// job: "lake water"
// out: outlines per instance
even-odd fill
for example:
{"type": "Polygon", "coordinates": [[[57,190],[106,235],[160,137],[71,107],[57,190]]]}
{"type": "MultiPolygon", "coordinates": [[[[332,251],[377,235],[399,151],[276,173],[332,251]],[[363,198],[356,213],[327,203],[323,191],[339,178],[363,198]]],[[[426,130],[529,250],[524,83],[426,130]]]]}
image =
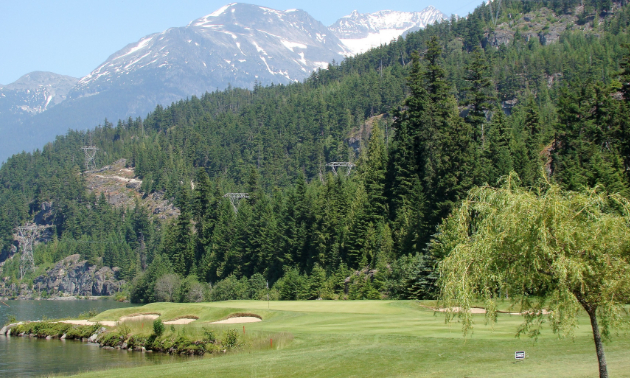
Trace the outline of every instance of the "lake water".
{"type": "MultiPolygon", "coordinates": [[[[103,350],[96,344],[92,344],[71,340],[64,341],[39,339],[27,337],[8,337],[0,336],[0,377],[31,377],[51,374],[64,375],[93,370],[100,370],[121,367],[127,367],[183,361],[191,357],[172,356],[156,353],[149,353],[131,352],[116,350],[103,350]]],[[[4,325],[9,316],[13,316],[19,320],[39,320],[45,317],[50,318],[75,317],[81,313],[91,310],[104,311],[108,309],[133,306],[128,303],[121,303],[106,299],[96,300],[52,301],[4,301],[8,306],[0,303],[0,325],[4,325]]]]}
{"type": "Polygon", "coordinates": [[[94,300],[75,300],[63,301],[41,300],[9,301],[3,301],[4,303],[0,303],[0,326],[4,325],[9,317],[13,316],[19,321],[28,321],[41,320],[45,318],[54,319],[69,317],[77,317],[79,314],[93,310],[100,312],[110,309],[134,306],[133,304],[121,302],[117,302],[108,298],[94,300]]]}

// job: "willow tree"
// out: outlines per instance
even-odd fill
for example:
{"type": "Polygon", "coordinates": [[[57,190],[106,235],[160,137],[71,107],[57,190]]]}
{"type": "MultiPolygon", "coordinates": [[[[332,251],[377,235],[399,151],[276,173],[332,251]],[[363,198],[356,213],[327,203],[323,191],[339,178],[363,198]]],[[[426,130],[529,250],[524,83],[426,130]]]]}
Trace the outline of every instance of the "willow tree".
{"type": "Polygon", "coordinates": [[[524,321],[517,330],[517,335],[527,334],[533,337],[539,336],[544,321],[549,322],[553,331],[560,336],[572,335],[581,307],[590,318],[599,365],[600,377],[608,377],[602,340],[610,337],[612,330],[627,321],[623,306],[630,300],[630,203],[622,196],[605,194],[598,188],[577,192],[567,192],[554,185],[535,193],[518,186],[518,177],[512,173],[501,188],[482,187],[472,189],[467,199],[445,220],[433,244],[434,252],[445,257],[440,266],[441,299],[450,310],[447,314],[447,322],[460,317],[465,335],[472,331],[473,321],[470,311],[471,303],[484,300],[487,311],[486,321],[497,322],[497,301],[508,292],[513,303],[524,315],[524,321]]]}

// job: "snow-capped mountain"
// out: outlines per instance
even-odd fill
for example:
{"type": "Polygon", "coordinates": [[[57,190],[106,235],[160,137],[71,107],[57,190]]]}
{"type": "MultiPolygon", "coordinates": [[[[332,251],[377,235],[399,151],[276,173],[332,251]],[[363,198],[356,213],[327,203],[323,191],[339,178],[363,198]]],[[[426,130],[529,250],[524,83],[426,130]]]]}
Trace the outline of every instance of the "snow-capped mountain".
{"type": "Polygon", "coordinates": [[[351,13],[328,28],[304,11],[294,9],[281,11],[255,5],[231,3],[182,27],[170,28],[162,32],[149,35],[117,51],[89,74],[79,80],[49,73],[32,73],[9,85],[0,88],[0,160],[4,160],[14,153],[39,147],[70,129],[84,129],[94,127],[106,118],[112,121],[129,117],[145,116],[158,105],[166,106],[181,99],[228,87],[252,88],[255,84],[287,84],[305,79],[317,68],[326,68],[333,60],[340,62],[344,57],[358,53],[441,19],[445,15],[431,7],[416,13],[385,11],[368,14],[351,13]]]}
{"type": "Polygon", "coordinates": [[[3,119],[8,116],[13,116],[17,117],[38,114],[51,108],[65,100],[69,92],[76,84],[79,79],[49,72],[32,72],[21,77],[15,82],[5,86],[0,86],[0,115],[3,119]]]}
{"type": "Polygon", "coordinates": [[[387,10],[366,14],[359,13],[355,10],[351,14],[340,19],[328,28],[336,36],[337,36],[346,47],[350,54],[355,55],[369,50],[382,44],[386,44],[410,31],[418,30],[443,19],[447,18],[447,16],[432,6],[430,6],[419,12],[402,12],[387,10]]]}
{"type": "Polygon", "coordinates": [[[174,28],[142,38],[110,56],[102,65],[80,80],[71,97],[75,98],[94,94],[117,87],[155,85],[156,80],[173,93],[163,95],[158,101],[163,103],[194,94],[225,88],[229,85],[241,87],[252,87],[256,80],[261,84],[280,83],[285,84],[302,80],[317,68],[325,68],[330,61],[343,59],[344,48],[340,41],[322,24],[302,10],[279,11],[254,5],[233,3],[225,6],[206,16],[193,21],[184,27],[174,28]]]}

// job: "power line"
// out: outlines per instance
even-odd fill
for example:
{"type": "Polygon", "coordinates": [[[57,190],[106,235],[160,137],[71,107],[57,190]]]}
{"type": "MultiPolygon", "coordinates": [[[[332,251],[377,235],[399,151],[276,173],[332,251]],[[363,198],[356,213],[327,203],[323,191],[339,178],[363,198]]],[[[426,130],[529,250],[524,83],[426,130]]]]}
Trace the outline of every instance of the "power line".
{"type": "Polygon", "coordinates": [[[238,212],[238,208],[240,204],[240,200],[245,199],[249,199],[250,197],[248,193],[228,193],[223,196],[223,197],[229,199],[233,207],[235,214],[239,213],[238,212]]]}

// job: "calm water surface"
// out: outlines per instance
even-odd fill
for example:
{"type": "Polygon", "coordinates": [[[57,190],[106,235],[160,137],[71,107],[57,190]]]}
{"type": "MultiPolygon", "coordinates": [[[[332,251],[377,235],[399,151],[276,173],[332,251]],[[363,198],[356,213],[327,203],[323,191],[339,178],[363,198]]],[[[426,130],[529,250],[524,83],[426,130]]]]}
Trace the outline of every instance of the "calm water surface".
{"type": "Polygon", "coordinates": [[[76,317],[80,314],[92,310],[100,312],[110,309],[134,306],[133,304],[119,302],[106,298],[107,299],[89,300],[51,301],[47,300],[3,301],[4,303],[0,303],[0,326],[4,325],[9,317],[13,316],[20,321],[27,321],[40,320],[45,318],[52,319],[71,317],[76,317]]]}
{"type": "MultiPolygon", "coordinates": [[[[103,350],[96,344],[90,344],[72,340],[63,341],[39,339],[27,337],[8,337],[0,336],[0,377],[25,377],[42,376],[51,374],[60,375],[65,375],[94,370],[100,370],[121,367],[128,367],[184,361],[191,357],[170,356],[158,353],[145,353],[114,350],[103,350]]],[[[81,313],[91,310],[104,311],[108,309],[133,306],[128,303],[121,303],[108,300],[44,301],[5,301],[9,308],[0,302],[0,325],[4,325],[8,317],[13,316],[19,320],[39,320],[45,317],[50,318],[75,317],[81,313]]]]}

